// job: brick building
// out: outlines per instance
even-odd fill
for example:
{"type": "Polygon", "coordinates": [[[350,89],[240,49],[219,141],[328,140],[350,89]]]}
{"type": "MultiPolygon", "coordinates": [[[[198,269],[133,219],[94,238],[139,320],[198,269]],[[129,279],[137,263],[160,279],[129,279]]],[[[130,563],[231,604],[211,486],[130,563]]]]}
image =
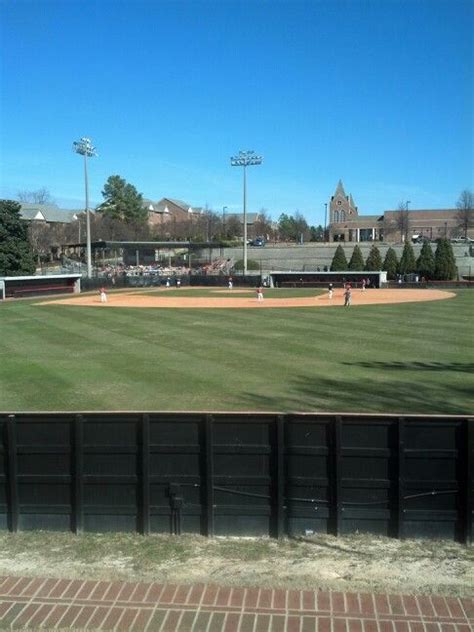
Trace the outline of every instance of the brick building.
{"type": "Polygon", "coordinates": [[[167,198],[162,198],[159,202],[154,202],[148,199],[144,200],[144,205],[148,212],[148,222],[150,226],[160,226],[171,221],[179,222],[197,217],[205,213],[201,207],[193,207],[184,201],[167,198]]]}
{"type": "MultiPolygon", "coordinates": [[[[341,179],[329,204],[329,241],[358,242],[374,241],[395,242],[403,241],[404,237],[397,228],[397,215],[400,210],[387,210],[375,215],[359,215],[359,211],[351,194],[347,195],[341,179]]],[[[451,238],[459,236],[462,232],[459,226],[458,209],[420,209],[422,210],[408,210],[408,234],[412,237],[417,236],[431,240],[443,237],[451,238]]]]}

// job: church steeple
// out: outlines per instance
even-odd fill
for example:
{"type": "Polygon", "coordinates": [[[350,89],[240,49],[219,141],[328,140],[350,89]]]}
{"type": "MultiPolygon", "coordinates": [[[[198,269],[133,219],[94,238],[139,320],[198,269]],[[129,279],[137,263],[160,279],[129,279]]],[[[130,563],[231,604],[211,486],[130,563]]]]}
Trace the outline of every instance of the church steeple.
{"type": "Polygon", "coordinates": [[[334,196],[335,198],[338,194],[344,196],[342,197],[347,197],[345,192],[343,184],[341,179],[340,179],[337,185],[336,191],[335,192],[334,196]]]}
{"type": "Polygon", "coordinates": [[[335,193],[331,198],[330,203],[330,224],[340,224],[345,222],[358,216],[358,211],[351,194],[347,195],[345,191],[342,179],[340,179],[337,185],[335,193]]]}

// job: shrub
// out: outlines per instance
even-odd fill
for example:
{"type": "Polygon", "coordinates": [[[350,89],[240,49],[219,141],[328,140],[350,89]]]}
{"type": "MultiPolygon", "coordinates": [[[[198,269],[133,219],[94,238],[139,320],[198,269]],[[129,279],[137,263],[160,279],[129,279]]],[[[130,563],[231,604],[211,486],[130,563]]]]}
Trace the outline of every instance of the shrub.
{"type": "Polygon", "coordinates": [[[365,270],[370,271],[378,271],[382,270],[382,260],[380,252],[377,246],[373,245],[370,251],[365,264],[365,270]]]}
{"type": "Polygon", "coordinates": [[[387,276],[388,280],[395,280],[398,272],[399,266],[398,258],[394,249],[389,247],[385,256],[383,264],[383,270],[387,271],[387,276]]]}
{"type": "Polygon", "coordinates": [[[348,270],[348,265],[344,250],[341,245],[338,245],[333,258],[330,269],[332,271],[343,271],[348,270]]]}
{"type": "Polygon", "coordinates": [[[364,270],[364,260],[360,248],[357,244],[354,248],[349,264],[349,270],[356,271],[364,270]]]}

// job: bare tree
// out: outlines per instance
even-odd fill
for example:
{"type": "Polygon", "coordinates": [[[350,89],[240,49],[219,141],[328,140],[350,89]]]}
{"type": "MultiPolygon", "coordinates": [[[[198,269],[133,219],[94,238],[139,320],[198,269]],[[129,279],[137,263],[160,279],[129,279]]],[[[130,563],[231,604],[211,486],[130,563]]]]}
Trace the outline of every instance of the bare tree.
{"type": "Polygon", "coordinates": [[[28,226],[28,237],[32,251],[37,261],[37,265],[41,265],[41,262],[46,259],[51,251],[51,233],[49,225],[44,222],[31,222],[28,226]]]}
{"type": "Polygon", "coordinates": [[[254,228],[255,236],[263,236],[267,241],[270,237],[272,227],[272,222],[271,218],[266,209],[262,208],[258,214],[258,216],[253,228],[254,228]]]}
{"type": "Polygon", "coordinates": [[[466,189],[462,191],[456,204],[458,210],[456,216],[457,225],[462,231],[463,236],[466,240],[468,236],[468,232],[471,227],[474,226],[474,195],[472,191],[466,189]]]}
{"type": "Polygon", "coordinates": [[[44,205],[54,204],[54,200],[51,196],[49,190],[44,187],[34,191],[18,191],[17,196],[18,201],[25,203],[31,203],[35,204],[44,205]]]}
{"type": "Polygon", "coordinates": [[[410,225],[410,218],[408,208],[408,202],[400,202],[394,219],[395,224],[395,228],[399,231],[401,241],[407,241],[409,233],[410,225]]]}
{"type": "Polygon", "coordinates": [[[230,215],[226,220],[226,226],[225,228],[226,238],[231,239],[243,236],[243,227],[241,221],[234,215],[230,215]]]}

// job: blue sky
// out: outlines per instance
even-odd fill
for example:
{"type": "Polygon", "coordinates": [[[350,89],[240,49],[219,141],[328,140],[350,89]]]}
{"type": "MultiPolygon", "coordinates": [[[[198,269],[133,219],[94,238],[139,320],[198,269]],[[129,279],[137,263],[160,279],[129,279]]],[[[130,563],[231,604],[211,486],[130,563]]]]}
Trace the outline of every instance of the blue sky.
{"type": "Polygon", "coordinates": [[[72,141],[89,135],[100,154],[89,167],[90,201],[102,202],[101,190],[107,178],[118,173],[148,198],[175,197],[197,206],[240,211],[242,203],[242,170],[230,166],[230,156],[249,148],[264,156],[263,165],[248,170],[248,211],[264,208],[276,219],[283,212],[301,212],[310,223],[324,223],[324,206],[341,178],[363,214],[373,214],[410,199],[410,208],[453,208],[461,190],[473,186],[473,3],[469,0],[327,0],[300,1],[230,0],[211,1],[1,0],[1,148],[0,197],[15,197],[18,191],[46,188],[63,208],[81,208],[84,204],[84,184],[81,158],[72,152],[72,141]]]}

